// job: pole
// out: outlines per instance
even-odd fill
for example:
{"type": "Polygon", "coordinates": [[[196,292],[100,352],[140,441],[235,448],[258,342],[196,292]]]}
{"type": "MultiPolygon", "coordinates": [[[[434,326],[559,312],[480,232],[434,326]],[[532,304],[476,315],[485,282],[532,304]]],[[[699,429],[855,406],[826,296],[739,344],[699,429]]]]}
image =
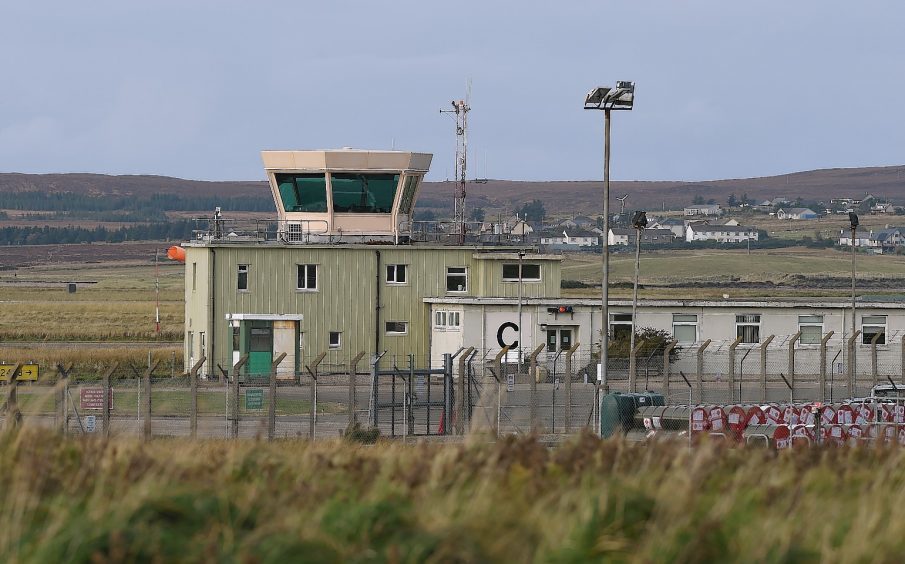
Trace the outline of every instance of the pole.
{"type": "Polygon", "coordinates": [[[603,212],[604,216],[602,243],[602,286],[601,293],[602,303],[601,344],[600,358],[601,366],[601,385],[607,387],[607,374],[609,330],[608,315],[608,294],[609,260],[608,238],[610,227],[609,215],[610,183],[610,157],[611,147],[610,110],[606,108],[604,112],[605,123],[604,172],[603,212]]]}
{"type": "Polygon", "coordinates": [[[517,360],[518,366],[518,373],[521,374],[522,364],[522,352],[523,346],[521,329],[522,331],[522,312],[523,292],[522,261],[524,254],[523,250],[519,250],[518,255],[518,268],[519,272],[518,279],[518,303],[517,310],[519,333],[519,337],[518,356],[517,360]]]}
{"type": "Polygon", "coordinates": [[[851,327],[851,334],[854,335],[856,328],[856,288],[855,284],[856,278],[855,251],[856,232],[857,226],[852,226],[852,237],[851,241],[852,245],[852,252],[851,259],[852,263],[851,292],[851,308],[852,312],[851,327]]]}
{"type": "MultiPolygon", "coordinates": [[[[636,373],[635,343],[636,337],[638,289],[640,265],[640,250],[642,229],[637,227],[636,245],[632,302],[632,321],[630,339],[630,358],[629,360],[630,364],[629,369],[630,379],[634,380],[636,373]]],[[[634,392],[636,390],[632,389],[630,391],[634,392]]]]}

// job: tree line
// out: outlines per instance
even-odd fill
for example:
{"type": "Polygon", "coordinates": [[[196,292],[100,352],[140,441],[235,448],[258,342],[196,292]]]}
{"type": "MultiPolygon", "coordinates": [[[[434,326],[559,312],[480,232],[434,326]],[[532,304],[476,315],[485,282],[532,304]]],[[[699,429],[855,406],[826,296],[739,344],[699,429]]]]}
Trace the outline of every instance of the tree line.
{"type": "Polygon", "coordinates": [[[218,206],[225,211],[275,211],[273,201],[269,193],[259,196],[217,196],[160,194],[117,196],[95,196],[66,192],[56,192],[52,193],[33,191],[25,192],[0,192],[0,209],[43,211],[70,213],[79,211],[92,212],[121,212],[125,211],[159,217],[166,211],[188,211],[211,210],[218,206]]]}
{"type": "Polygon", "coordinates": [[[190,220],[182,220],[168,222],[154,223],[111,229],[101,226],[90,228],[73,226],[65,227],[0,227],[0,245],[27,245],[89,243],[97,242],[118,243],[129,241],[162,240],[190,240],[195,223],[190,220]]]}

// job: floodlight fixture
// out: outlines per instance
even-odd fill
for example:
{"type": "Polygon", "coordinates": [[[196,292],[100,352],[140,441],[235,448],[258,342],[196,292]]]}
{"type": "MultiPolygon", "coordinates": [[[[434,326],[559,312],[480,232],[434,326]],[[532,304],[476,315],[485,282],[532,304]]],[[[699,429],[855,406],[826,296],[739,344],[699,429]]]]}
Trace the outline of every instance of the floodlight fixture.
{"type": "Polygon", "coordinates": [[[634,82],[628,81],[617,81],[616,87],[597,87],[591,90],[586,96],[584,105],[584,109],[609,110],[631,110],[633,105],[634,97],[634,82]]]}
{"type": "Polygon", "coordinates": [[[851,227],[852,229],[856,229],[859,225],[859,219],[857,214],[853,212],[849,212],[849,216],[851,227]]]}
{"type": "Polygon", "coordinates": [[[648,223],[645,211],[639,210],[635,211],[632,217],[632,224],[635,229],[643,229],[647,227],[648,223]]]}

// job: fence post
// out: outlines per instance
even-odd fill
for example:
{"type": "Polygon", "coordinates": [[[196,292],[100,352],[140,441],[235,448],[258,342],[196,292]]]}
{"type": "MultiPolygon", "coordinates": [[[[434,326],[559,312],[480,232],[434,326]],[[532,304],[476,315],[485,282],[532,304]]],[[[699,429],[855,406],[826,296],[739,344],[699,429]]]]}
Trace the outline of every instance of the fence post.
{"type": "Polygon", "coordinates": [[[147,441],[151,439],[152,435],[152,424],[151,420],[152,410],[152,406],[151,393],[152,389],[151,380],[152,374],[161,362],[158,358],[145,372],[142,379],[145,393],[143,400],[143,440],[147,441]]]}
{"type": "Polygon", "coordinates": [[[539,426],[538,421],[537,370],[537,357],[546,345],[541,343],[529,356],[530,375],[529,373],[530,392],[531,396],[530,401],[530,426],[531,432],[537,431],[539,426]]]}
{"type": "Polygon", "coordinates": [[[232,417],[230,422],[231,430],[230,437],[234,439],[239,438],[239,425],[240,419],[239,415],[240,405],[239,399],[240,393],[239,378],[239,374],[243,366],[247,363],[249,354],[246,354],[240,358],[238,362],[233,366],[232,373],[232,381],[228,382],[231,387],[229,395],[232,408],[232,417]]]}
{"type": "Polygon", "coordinates": [[[871,370],[873,382],[871,386],[876,386],[878,383],[878,372],[877,345],[880,337],[885,337],[885,332],[881,331],[874,335],[871,341],[871,357],[872,365],[871,370]]]}
{"type": "Polygon", "coordinates": [[[493,362],[495,369],[492,373],[496,381],[497,387],[496,400],[497,408],[493,413],[492,418],[487,418],[486,413],[489,407],[484,398],[488,396],[490,382],[488,382],[485,375],[482,391],[478,401],[485,413],[484,417],[485,421],[489,419],[492,423],[492,430],[495,436],[499,436],[500,414],[502,406],[501,403],[501,388],[503,375],[502,366],[502,359],[509,351],[509,346],[504,346],[495,357],[493,362]]]}
{"type": "Polygon", "coordinates": [[[458,396],[456,399],[456,407],[457,413],[455,427],[455,433],[460,436],[464,435],[465,405],[466,384],[467,376],[465,365],[467,359],[474,351],[474,347],[470,347],[464,351],[460,352],[458,360],[458,375],[459,379],[458,386],[458,396]]]}
{"type": "Polygon", "coordinates": [[[21,363],[17,363],[9,375],[9,388],[7,398],[7,405],[6,428],[11,430],[17,428],[21,415],[18,406],[17,394],[18,380],[22,367],[21,363]]]}
{"type": "MultiPolygon", "coordinates": [[[[827,342],[833,335],[835,331],[830,331],[821,339],[820,354],[820,361],[819,380],[818,384],[819,388],[819,395],[820,401],[826,401],[826,375],[827,347],[827,342]]],[[[794,378],[791,382],[793,389],[792,393],[794,398],[794,378]]]]}
{"type": "Polygon", "coordinates": [[[68,395],[68,386],[69,374],[72,369],[72,363],[70,363],[64,368],[61,364],[57,364],[57,369],[60,376],[60,381],[57,385],[58,389],[57,400],[57,423],[60,431],[63,436],[68,435],[68,405],[67,401],[68,395]]]}
{"type": "Polygon", "coordinates": [[[696,401],[700,404],[703,400],[703,383],[704,355],[705,349],[711,344],[711,340],[707,339],[697,350],[696,384],[697,396],[696,401]]]}
{"type": "Polygon", "coordinates": [[[902,381],[905,382],[905,333],[903,333],[900,344],[901,360],[901,364],[900,366],[902,374],[902,381]]]}
{"type": "Polygon", "coordinates": [[[284,360],[287,355],[284,351],[277,358],[272,361],[269,377],[269,391],[268,414],[268,441],[273,441],[275,434],[276,412],[277,388],[277,369],[280,363],[284,360]]]}
{"type": "Polygon", "coordinates": [[[847,385],[850,398],[854,397],[856,381],[856,347],[855,342],[861,333],[861,330],[856,330],[848,339],[847,343],[848,349],[848,381],[847,385]]]}
{"type": "Polygon", "coordinates": [[[789,342],[788,362],[787,371],[789,375],[789,380],[794,388],[795,370],[795,356],[796,352],[795,345],[801,337],[801,331],[799,331],[792,336],[789,342]]]}
{"type": "Polygon", "coordinates": [[[357,365],[366,353],[362,351],[350,361],[349,375],[348,394],[349,409],[348,420],[348,427],[351,428],[357,420],[356,409],[355,409],[357,397],[356,381],[357,379],[357,365]]]}
{"type": "Polygon", "coordinates": [[[576,341],[573,346],[567,350],[565,361],[565,412],[564,416],[565,420],[565,431],[567,434],[571,432],[572,406],[572,390],[573,368],[572,360],[574,353],[578,350],[580,343],[576,341]]]}
{"type": "Polygon", "coordinates": [[[629,351],[630,355],[629,362],[630,362],[629,371],[629,392],[637,392],[637,384],[636,357],[644,343],[643,339],[639,339],[634,348],[629,351]]]}
{"type": "Polygon", "coordinates": [[[670,357],[672,352],[677,345],[677,341],[670,341],[664,350],[663,363],[663,379],[662,392],[667,403],[669,402],[670,386],[670,374],[671,366],[670,357]]]}
{"type": "Polygon", "coordinates": [[[729,363],[727,380],[729,389],[729,403],[735,403],[735,367],[736,349],[743,339],[740,335],[729,347],[729,363]]]}
{"type": "MultiPolygon", "coordinates": [[[[767,348],[775,337],[775,335],[770,335],[762,344],[760,348],[761,366],[760,382],[761,392],[761,400],[766,403],[767,399],[767,348]]],[[[742,401],[740,397],[738,401],[742,401]]]]}
{"type": "Polygon", "coordinates": [[[110,434],[111,409],[111,393],[112,395],[111,379],[112,375],[119,365],[118,361],[114,363],[104,374],[102,379],[103,387],[102,422],[104,430],[103,432],[105,438],[109,438],[110,434]]]}
{"type": "Polygon", "coordinates": [[[317,403],[317,369],[319,365],[326,356],[326,352],[321,352],[314,360],[310,366],[306,364],[306,369],[309,373],[312,379],[312,383],[310,389],[310,401],[309,426],[309,439],[313,441],[316,437],[317,403]]]}
{"type": "Polygon", "coordinates": [[[193,440],[197,437],[198,409],[198,372],[206,361],[206,357],[202,354],[201,359],[189,370],[190,386],[190,435],[193,440]]]}

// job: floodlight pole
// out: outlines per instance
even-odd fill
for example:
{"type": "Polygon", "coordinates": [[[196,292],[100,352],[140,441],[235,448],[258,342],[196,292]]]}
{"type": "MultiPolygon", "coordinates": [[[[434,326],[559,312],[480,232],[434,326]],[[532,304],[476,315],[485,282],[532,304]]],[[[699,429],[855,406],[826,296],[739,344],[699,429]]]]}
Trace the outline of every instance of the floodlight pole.
{"type": "Polygon", "coordinates": [[[608,309],[609,248],[608,239],[610,228],[610,214],[609,210],[610,192],[610,160],[611,148],[610,119],[611,109],[604,109],[605,127],[603,211],[604,215],[602,243],[602,313],[600,362],[601,360],[601,386],[606,389],[607,381],[608,347],[609,336],[608,309]]]}
{"type": "Polygon", "coordinates": [[[855,249],[857,224],[853,223],[851,228],[852,234],[851,242],[852,246],[851,263],[852,261],[851,270],[852,268],[851,285],[851,308],[852,312],[851,327],[851,335],[855,335],[856,327],[856,278],[855,249]]]}

